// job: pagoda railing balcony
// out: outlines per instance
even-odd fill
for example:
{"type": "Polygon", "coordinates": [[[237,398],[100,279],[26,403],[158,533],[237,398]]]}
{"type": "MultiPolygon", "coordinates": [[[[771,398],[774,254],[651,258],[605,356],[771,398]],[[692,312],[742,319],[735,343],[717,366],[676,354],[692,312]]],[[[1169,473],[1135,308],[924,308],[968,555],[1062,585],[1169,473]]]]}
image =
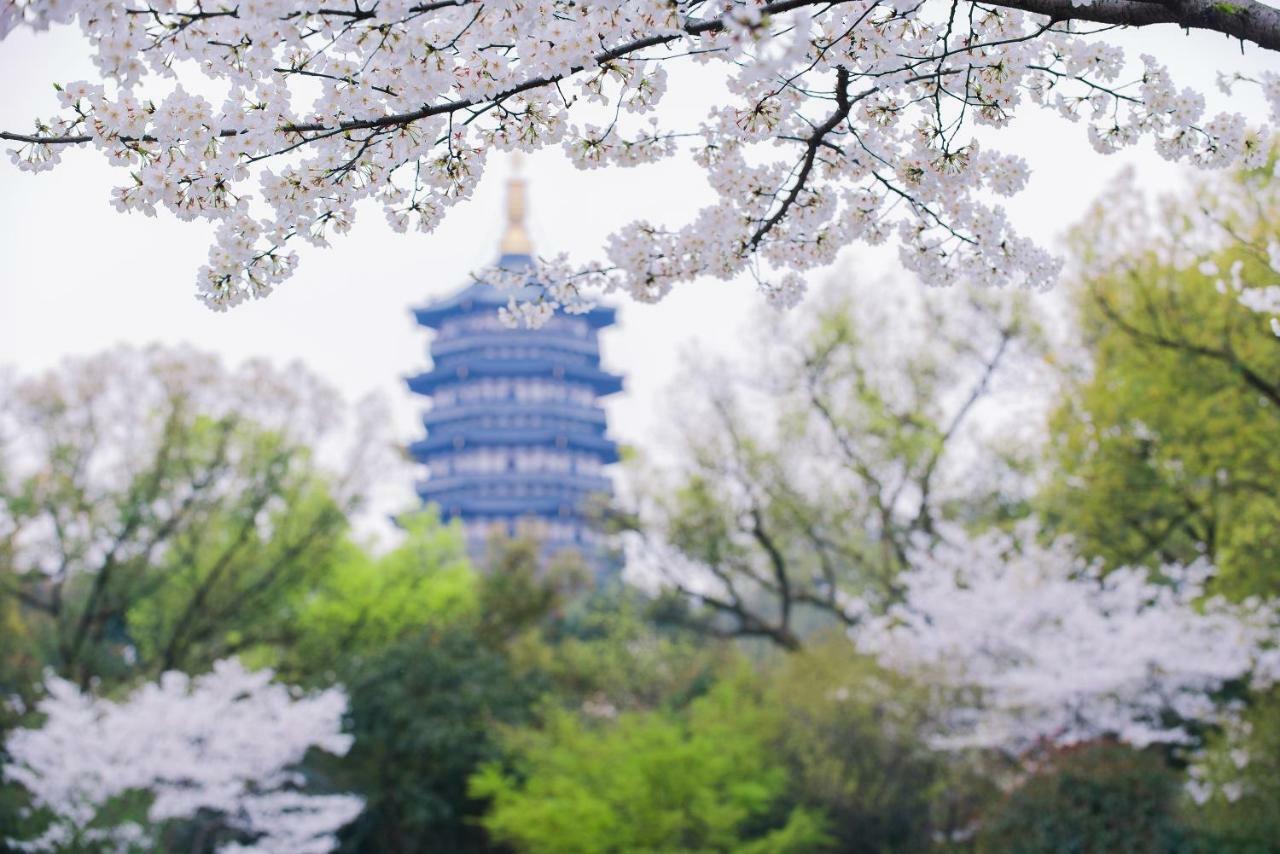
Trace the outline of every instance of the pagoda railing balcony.
{"type": "Polygon", "coordinates": [[[459,365],[470,365],[480,361],[491,362],[543,362],[549,365],[574,366],[580,368],[589,368],[600,369],[600,360],[598,356],[576,353],[549,347],[533,347],[495,347],[473,348],[445,355],[433,354],[433,365],[436,370],[448,371],[453,370],[459,365]]]}
{"type": "Polygon", "coordinates": [[[579,473],[551,472],[508,471],[496,473],[462,473],[440,476],[434,475],[416,482],[415,489],[420,496],[436,495],[459,490],[473,491],[477,494],[487,494],[485,490],[500,487],[549,487],[564,488],[557,494],[568,497],[599,493],[612,494],[611,480],[603,475],[591,475],[579,473]]]}
{"type": "Polygon", "coordinates": [[[567,501],[558,497],[532,498],[492,498],[469,497],[456,499],[448,498],[443,500],[433,499],[429,502],[439,506],[441,518],[447,520],[456,516],[471,517],[492,516],[518,518],[528,516],[575,519],[581,520],[579,502],[567,501]]]}
{"type": "Polygon", "coordinates": [[[472,431],[466,436],[459,434],[431,435],[408,446],[412,454],[420,461],[430,463],[429,457],[437,453],[488,446],[541,447],[589,451],[599,456],[603,464],[615,462],[619,459],[615,442],[605,437],[595,435],[554,431],[535,431],[524,429],[493,429],[472,431]]]}
{"type": "Polygon", "coordinates": [[[613,394],[623,389],[622,379],[618,376],[593,367],[557,364],[544,359],[516,360],[478,359],[446,370],[438,368],[417,375],[407,380],[409,388],[414,392],[429,395],[442,385],[477,378],[507,378],[511,379],[536,378],[546,378],[569,381],[588,385],[599,395],[613,394]]]}
{"type": "Polygon", "coordinates": [[[602,428],[606,422],[604,410],[597,406],[590,407],[569,403],[535,403],[499,398],[477,402],[457,403],[439,406],[423,413],[422,422],[425,427],[444,426],[452,422],[487,417],[538,416],[567,419],[602,428]]]}
{"type": "Polygon", "coordinates": [[[428,429],[428,437],[454,436],[459,434],[471,435],[478,431],[523,431],[533,433],[551,433],[569,436],[589,436],[605,438],[605,425],[599,422],[541,416],[534,417],[521,415],[508,417],[486,416],[463,420],[453,420],[431,425],[428,429]]]}
{"type": "Polygon", "coordinates": [[[444,339],[436,338],[430,349],[433,359],[486,348],[529,347],[563,351],[577,355],[599,356],[599,346],[594,338],[588,339],[567,335],[562,332],[528,332],[506,330],[492,334],[476,333],[444,339]]]}
{"type": "MultiPolygon", "coordinates": [[[[419,324],[431,328],[439,328],[451,320],[469,315],[488,314],[496,320],[498,308],[507,305],[512,295],[485,283],[476,283],[450,298],[411,311],[419,324]]],[[[581,314],[558,318],[563,324],[575,320],[585,321],[589,326],[597,329],[612,325],[616,319],[616,312],[613,308],[598,305],[581,314]]],[[[510,260],[504,257],[499,265],[512,269],[528,265],[528,257],[512,256],[510,260]]],[[[530,287],[515,295],[517,299],[536,299],[539,294],[538,287],[530,287]]]]}

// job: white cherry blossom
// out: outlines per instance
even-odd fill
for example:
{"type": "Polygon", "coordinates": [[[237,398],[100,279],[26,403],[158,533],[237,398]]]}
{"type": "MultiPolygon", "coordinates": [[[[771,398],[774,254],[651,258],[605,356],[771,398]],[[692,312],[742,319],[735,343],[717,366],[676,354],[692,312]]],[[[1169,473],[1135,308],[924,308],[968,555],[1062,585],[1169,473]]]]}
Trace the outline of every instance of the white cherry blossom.
{"type": "Polygon", "coordinates": [[[3,776],[27,788],[35,806],[49,809],[56,818],[37,840],[9,840],[18,850],[58,850],[78,839],[110,850],[147,845],[148,832],[134,823],[109,829],[90,825],[108,800],[135,789],[153,795],[146,819],[154,823],[194,817],[201,810],[221,814],[232,828],[256,840],[250,848],[234,843],[222,851],[322,852],[333,848],[335,832],[364,808],[358,796],[309,794],[299,790],[300,776],[291,770],[312,747],[341,755],[350,748],[351,738],[340,731],[347,698],[339,688],[301,696],[272,680],[270,671],[249,671],[234,659],[218,662],[211,673],[193,678],[177,672],[165,673],[158,683],[143,685],[120,703],[96,697],[55,676],[46,681],[47,694],[37,709],[46,718],[40,728],[13,730],[5,744],[8,759],[3,776]]]}
{"type": "MultiPolygon", "coordinates": [[[[704,167],[717,202],[669,223],[632,222],[612,236],[597,260],[539,262],[528,280],[547,289],[521,323],[604,291],[654,302],[697,276],[752,277],[770,302],[789,306],[799,297],[796,275],[830,263],[844,245],[897,240],[903,263],[929,284],[1050,286],[1061,264],[1018,232],[996,200],[1023,191],[1028,167],[1018,156],[979,146],[976,126],[1004,127],[1018,111],[1040,106],[1084,123],[1091,144],[1108,153],[1148,139],[1164,157],[1216,168],[1251,161],[1269,133],[1234,112],[1207,116],[1203,95],[1178,86],[1162,61],[1145,55],[1135,64],[1095,31],[1114,25],[1176,24],[1238,38],[1267,50],[1280,50],[1280,11],[1256,0],[1159,4],[1135,0],[1002,0],[998,3],[782,0],[530,0],[300,4],[275,0],[195,2],[190,0],[0,0],[0,36],[14,27],[77,23],[91,42],[101,81],[66,81],[58,94],[59,111],[27,132],[1,131],[19,168],[54,169],[67,146],[93,146],[123,171],[112,201],[121,210],[216,222],[214,244],[196,279],[198,296],[216,310],[268,295],[296,271],[298,241],[324,247],[353,227],[359,210],[377,205],[394,228],[430,231],[476,187],[490,153],[558,148],[582,168],[627,167],[684,155],[704,167]],[[697,127],[672,126],[662,110],[674,69],[684,62],[723,67],[727,86],[697,127]]],[[[1280,74],[1224,77],[1224,86],[1257,85],[1280,113],[1280,74]]]]}
{"type": "Polygon", "coordinates": [[[1159,573],[1125,567],[1103,573],[1098,565],[1077,557],[1066,540],[1040,546],[1032,526],[1025,524],[1013,536],[995,531],[973,539],[953,530],[945,543],[915,556],[900,581],[906,591],[905,602],[853,631],[857,644],[894,668],[930,674],[955,688],[971,691],[972,701],[953,710],[950,730],[941,736],[947,745],[993,747],[1019,753],[1039,745],[1075,743],[1109,735],[1134,745],[1192,742],[1187,725],[1227,723],[1235,710],[1214,696],[1228,682],[1251,679],[1263,687],[1275,680],[1280,621],[1275,604],[1253,600],[1240,604],[1204,595],[1204,584],[1213,572],[1207,565],[1167,566],[1159,573]]]}

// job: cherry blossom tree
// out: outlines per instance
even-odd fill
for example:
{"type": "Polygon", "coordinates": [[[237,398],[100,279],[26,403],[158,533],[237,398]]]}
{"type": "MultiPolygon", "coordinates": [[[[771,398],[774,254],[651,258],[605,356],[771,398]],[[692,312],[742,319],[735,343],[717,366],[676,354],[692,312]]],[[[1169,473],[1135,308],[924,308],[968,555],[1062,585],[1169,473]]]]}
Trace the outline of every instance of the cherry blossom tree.
{"type": "Polygon", "coordinates": [[[1126,567],[1103,573],[1099,564],[1076,557],[1068,540],[1039,545],[1034,521],[1022,524],[1013,535],[995,532],[972,538],[956,531],[926,552],[917,553],[899,581],[907,591],[903,602],[858,627],[853,636],[858,645],[895,669],[928,673],[945,684],[973,691],[972,702],[955,707],[944,744],[1000,748],[1018,754],[1041,744],[1065,745],[1110,735],[1138,747],[1154,743],[1187,744],[1195,727],[1228,722],[1232,708],[1214,697],[1228,683],[1251,681],[1264,688],[1280,675],[1276,650],[1280,635],[1280,618],[1274,602],[1231,603],[1220,597],[1204,598],[1204,584],[1213,572],[1208,565],[1168,566],[1158,573],[1126,567]]]}
{"type": "Polygon", "coordinates": [[[72,682],[52,677],[47,682],[47,695],[37,708],[46,718],[39,728],[13,731],[4,745],[9,759],[3,775],[29,790],[34,807],[52,814],[52,822],[36,839],[8,841],[20,850],[61,850],[79,842],[103,850],[148,847],[154,827],[173,820],[193,819],[201,812],[216,813],[235,839],[218,850],[317,852],[331,850],[335,832],[361,812],[364,803],[355,796],[309,794],[300,790],[301,776],[291,770],[311,748],[345,755],[352,738],[340,732],[347,699],[339,688],[299,697],[286,686],[273,682],[270,671],[249,671],[233,658],[218,662],[211,673],[193,678],[172,670],[118,703],[81,692],[72,682]],[[99,814],[110,801],[135,791],[150,793],[146,823],[103,824],[99,814]]]}
{"type": "MultiPolygon", "coordinates": [[[[212,3],[183,0],[7,0],[0,8],[0,31],[76,21],[89,39],[103,80],[67,82],[57,90],[61,111],[27,131],[1,131],[21,169],[51,169],[69,147],[93,147],[128,174],[113,194],[118,209],[217,223],[215,242],[197,278],[199,297],[218,310],[268,293],[295,271],[298,241],[321,245],[352,228],[358,206],[379,204],[394,228],[432,231],[452,205],[470,196],[491,152],[559,147],[582,168],[635,165],[685,155],[704,168],[719,200],[681,223],[632,222],[610,238],[599,260],[544,259],[529,272],[544,285],[540,304],[574,308],[595,291],[617,290],[651,302],[693,277],[752,275],[772,302],[791,305],[805,289],[801,272],[830,262],[843,245],[897,240],[904,264],[932,285],[970,282],[1046,287],[1060,262],[1017,232],[994,197],[1021,191],[1029,171],[1022,157],[979,145],[977,127],[1004,127],[1020,109],[1035,105],[1084,122],[1093,147],[1107,153],[1149,138],[1163,156],[1211,167],[1259,163],[1266,155],[1268,132],[1237,113],[1206,115],[1203,95],[1182,87],[1157,56],[1131,63],[1104,35],[1108,29],[1166,24],[1235,38],[1256,49],[1280,50],[1280,10],[1257,0],[931,0],[631,0],[512,2],[385,0],[315,5],[269,0],[212,3]],[[727,90],[696,128],[663,122],[669,68],[680,63],[710,63],[724,70],[727,90]]],[[[1280,113],[1280,73],[1245,80],[1260,87],[1280,113]]]]}

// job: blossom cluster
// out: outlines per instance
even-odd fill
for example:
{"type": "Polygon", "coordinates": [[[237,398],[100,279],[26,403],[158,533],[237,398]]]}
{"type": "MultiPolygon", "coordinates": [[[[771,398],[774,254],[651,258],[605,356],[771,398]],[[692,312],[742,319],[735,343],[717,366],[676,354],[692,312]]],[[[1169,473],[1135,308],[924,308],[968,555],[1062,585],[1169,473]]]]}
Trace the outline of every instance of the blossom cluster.
{"type": "MultiPolygon", "coordinates": [[[[1143,57],[1136,81],[1122,52],[1071,23],[1013,8],[973,4],[963,15],[943,1],[764,2],[764,0],[460,0],[301,5],[282,0],[245,0],[236,4],[192,0],[19,0],[5,5],[0,34],[16,25],[76,20],[92,44],[103,83],[72,82],[60,88],[61,113],[37,122],[33,135],[7,135],[20,143],[11,156],[23,169],[50,169],[68,145],[92,145],[129,173],[113,200],[123,210],[217,222],[215,239],[196,281],[199,297],[218,309],[266,295],[296,271],[298,241],[323,246],[352,227],[358,207],[379,204],[394,228],[432,231],[453,204],[470,197],[491,153],[560,147],[579,167],[630,167],[684,154],[703,167],[718,200],[681,223],[632,222],[609,239],[603,258],[575,266],[548,287],[572,280],[567,304],[550,290],[534,301],[546,308],[515,309],[527,321],[596,292],[621,291],[646,302],[693,278],[753,276],[769,300],[791,305],[804,291],[800,272],[830,263],[842,246],[896,239],[904,264],[932,286],[964,282],[1044,288],[1056,278],[1059,260],[1016,232],[998,199],[1023,191],[1028,165],[1020,157],[987,148],[973,136],[976,126],[1004,127],[1028,103],[1085,123],[1089,139],[1102,152],[1151,138],[1162,155],[1213,167],[1256,162],[1267,134],[1237,114],[1206,115],[1203,96],[1178,86],[1155,58],[1143,57]],[[724,72],[725,89],[696,128],[665,123],[662,105],[678,63],[710,63],[724,72]]],[[[1280,109],[1274,78],[1256,81],[1280,109]]]]}
{"type": "Polygon", "coordinates": [[[1213,573],[1208,565],[1166,566],[1158,573],[1119,567],[1103,574],[1099,565],[1077,557],[1064,539],[1047,546],[1036,543],[1034,528],[1025,525],[1013,535],[994,532],[973,539],[953,533],[949,541],[918,555],[901,578],[906,601],[854,631],[857,644],[895,668],[926,672],[959,689],[972,690],[972,701],[956,709],[943,741],[949,745],[993,747],[1019,753],[1043,744],[1065,745],[1109,735],[1139,747],[1154,743],[1185,744],[1196,725],[1229,723],[1234,709],[1215,697],[1224,685],[1241,679],[1265,687],[1276,680],[1280,621],[1273,602],[1231,603],[1219,597],[1205,598],[1205,583],[1213,573]]]}
{"type": "Polygon", "coordinates": [[[335,832],[361,812],[363,801],[351,795],[316,795],[299,790],[300,776],[291,770],[311,747],[342,755],[350,748],[351,737],[340,732],[347,699],[339,688],[298,697],[286,686],[274,683],[270,671],[251,672],[233,659],[218,662],[211,673],[194,678],[172,671],[119,702],[96,697],[57,677],[46,680],[46,695],[37,708],[46,720],[39,728],[14,730],[5,743],[4,776],[29,791],[35,807],[48,810],[55,819],[37,839],[8,841],[19,850],[62,850],[77,843],[104,850],[148,845],[148,830],[135,823],[104,827],[95,821],[103,805],[132,790],[151,793],[146,819],[151,824],[191,818],[204,811],[221,815],[231,829],[254,841],[251,847],[230,843],[222,851],[322,852],[333,848],[335,832]]]}

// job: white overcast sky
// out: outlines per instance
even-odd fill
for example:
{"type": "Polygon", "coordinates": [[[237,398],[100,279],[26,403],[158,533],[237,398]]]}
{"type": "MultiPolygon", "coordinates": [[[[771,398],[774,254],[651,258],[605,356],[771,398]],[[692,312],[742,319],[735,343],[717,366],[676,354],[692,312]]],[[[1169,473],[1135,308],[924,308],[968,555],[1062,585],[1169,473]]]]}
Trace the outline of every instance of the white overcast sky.
{"type": "MultiPolygon", "coordinates": [[[[454,210],[435,234],[394,235],[376,208],[365,209],[353,232],[328,250],[304,250],[297,275],[269,298],[217,315],[193,299],[194,272],[205,259],[210,229],[171,218],[118,214],[109,206],[109,190],[126,176],[92,151],[69,153],[58,170],[33,176],[0,162],[0,364],[25,374],[51,366],[67,355],[89,354],[119,343],[184,342],[222,354],[229,363],[257,355],[282,363],[297,359],[339,387],[350,400],[377,391],[392,404],[397,435],[413,438],[420,404],[404,389],[403,377],[425,366],[428,335],[412,323],[408,308],[448,293],[493,259],[502,226],[502,193],[507,164],[495,158],[473,199],[454,210]]],[[[658,306],[623,305],[619,327],[605,335],[606,364],[627,376],[627,390],[608,405],[612,432],[621,440],[651,449],[661,441],[665,390],[678,380],[691,342],[712,353],[745,353],[751,344],[747,320],[761,303],[750,282],[724,283],[710,280],[685,287],[658,306]]],[[[610,231],[637,217],[679,224],[713,196],[696,166],[679,160],[633,170],[577,171],[555,150],[529,158],[531,230],[538,251],[592,259],[610,231]]],[[[1034,169],[1029,190],[1008,206],[1023,232],[1052,245],[1123,165],[1133,164],[1145,186],[1159,189],[1178,181],[1181,172],[1155,156],[1148,141],[1122,156],[1100,157],[1088,145],[1083,126],[1030,110],[999,136],[999,148],[1024,154],[1034,169]]],[[[85,40],[65,26],[46,33],[16,32],[0,43],[0,128],[29,131],[33,117],[57,112],[51,83],[93,78],[85,40]]],[[[1257,123],[1266,120],[1260,100],[1251,91],[1227,98],[1214,87],[1216,70],[1252,72],[1280,66],[1278,56],[1215,36],[1168,27],[1116,36],[1134,62],[1143,51],[1167,61],[1177,81],[1205,92],[1210,112],[1239,109],[1257,123]]],[[[673,71],[668,107],[694,125],[717,95],[714,84],[673,71]]],[[[844,265],[872,275],[895,274],[893,254],[853,250],[844,265]]],[[[893,286],[919,287],[903,274],[893,286]]]]}

